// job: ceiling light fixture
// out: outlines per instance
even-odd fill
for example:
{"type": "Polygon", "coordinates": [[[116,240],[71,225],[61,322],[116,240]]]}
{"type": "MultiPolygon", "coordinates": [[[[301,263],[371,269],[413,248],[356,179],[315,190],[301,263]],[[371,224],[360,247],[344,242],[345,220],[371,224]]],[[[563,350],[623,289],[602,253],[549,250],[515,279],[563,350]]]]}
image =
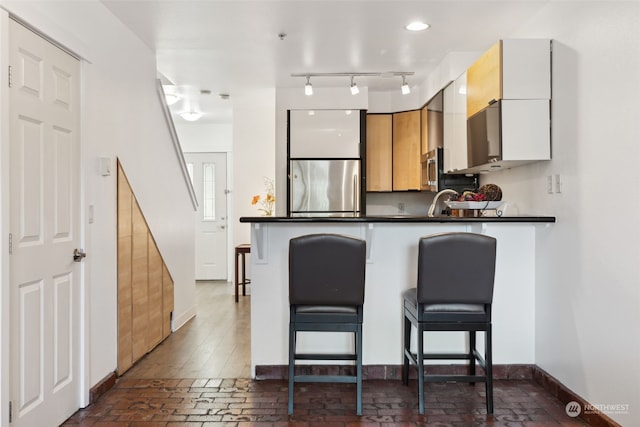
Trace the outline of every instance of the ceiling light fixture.
{"type": "Polygon", "coordinates": [[[310,82],[310,76],[306,76],[307,80],[306,84],[305,85],[305,95],[309,96],[312,95],[313,95],[313,88],[310,82]]]}
{"type": "Polygon", "coordinates": [[[306,78],[305,91],[306,95],[313,95],[313,89],[309,79],[312,77],[349,77],[351,81],[350,89],[352,94],[355,95],[359,93],[359,88],[354,81],[355,77],[376,77],[385,78],[402,77],[403,84],[402,87],[402,93],[406,94],[410,93],[410,89],[405,80],[405,76],[413,76],[415,72],[401,71],[389,71],[385,72],[367,72],[357,73],[351,72],[317,73],[295,74],[291,74],[291,77],[302,77],[306,78]]]}
{"type": "Polygon", "coordinates": [[[357,85],[354,81],[354,76],[351,76],[351,83],[350,90],[352,95],[356,95],[359,93],[359,89],[357,85]]]}
{"type": "Polygon", "coordinates": [[[405,26],[405,30],[406,29],[410,31],[422,31],[427,29],[431,26],[430,25],[423,22],[417,21],[415,21],[405,26]]]}
{"type": "Polygon", "coordinates": [[[406,95],[410,93],[411,91],[411,90],[405,79],[405,77],[403,74],[402,78],[402,82],[401,91],[403,95],[406,95]]]}
{"type": "Polygon", "coordinates": [[[166,103],[170,106],[175,104],[176,103],[180,100],[180,96],[176,94],[168,93],[165,96],[166,103]]]}
{"type": "Polygon", "coordinates": [[[185,120],[192,122],[196,121],[202,117],[203,113],[194,111],[188,111],[186,112],[180,113],[180,116],[185,120]]]}

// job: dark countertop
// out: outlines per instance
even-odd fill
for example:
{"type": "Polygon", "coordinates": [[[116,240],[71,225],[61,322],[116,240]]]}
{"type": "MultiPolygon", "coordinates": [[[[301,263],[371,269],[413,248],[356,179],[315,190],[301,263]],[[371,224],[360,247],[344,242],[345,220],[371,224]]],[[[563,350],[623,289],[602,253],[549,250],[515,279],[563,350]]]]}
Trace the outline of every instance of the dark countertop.
{"type": "Polygon", "coordinates": [[[370,215],[372,216],[350,217],[266,217],[262,216],[256,217],[240,217],[240,223],[556,223],[556,218],[552,216],[526,216],[480,217],[456,217],[444,216],[428,217],[425,215],[370,215]]]}

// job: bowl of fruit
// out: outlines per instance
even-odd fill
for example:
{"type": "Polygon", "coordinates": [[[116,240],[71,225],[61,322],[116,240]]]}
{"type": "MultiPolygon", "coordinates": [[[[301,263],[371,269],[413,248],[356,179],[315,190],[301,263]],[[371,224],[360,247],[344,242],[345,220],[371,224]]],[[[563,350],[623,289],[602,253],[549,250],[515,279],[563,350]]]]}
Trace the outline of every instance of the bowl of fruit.
{"type": "Polygon", "coordinates": [[[502,192],[499,186],[492,184],[485,184],[476,192],[466,191],[459,195],[456,199],[445,202],[447,206],[451,209],[487,210],[492,210],[496,209],[504,203],[502,200],[502,192]]]}

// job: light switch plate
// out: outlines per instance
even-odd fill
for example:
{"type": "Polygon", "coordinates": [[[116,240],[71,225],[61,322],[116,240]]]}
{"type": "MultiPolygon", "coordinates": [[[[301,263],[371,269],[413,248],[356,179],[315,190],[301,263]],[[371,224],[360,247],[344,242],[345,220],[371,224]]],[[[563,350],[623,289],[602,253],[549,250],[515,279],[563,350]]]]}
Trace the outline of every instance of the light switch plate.
{"type": "Polygon", "coordinates": [[[555,177],[555,193],[561,193],[561,178],[560,174],[556,174],[555,177]]]}
{"type": "Polygon", "coordinates": [[[111,174],[111,159],[108,157],[100,157],[99,160],[99,164],[100,174],[103,176],[110,176],[111,174]]]}

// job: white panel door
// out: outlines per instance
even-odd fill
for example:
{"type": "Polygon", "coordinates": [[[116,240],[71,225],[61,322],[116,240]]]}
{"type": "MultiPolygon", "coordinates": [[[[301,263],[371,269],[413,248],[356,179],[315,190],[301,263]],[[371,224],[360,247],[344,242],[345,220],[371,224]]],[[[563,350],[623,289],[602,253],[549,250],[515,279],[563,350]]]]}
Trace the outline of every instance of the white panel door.
{"type": "Polygon", "coordinates": [[[80,264],[74,261],[74,250],[79,247],[79,169],[79,61],[19,24],[11,20],[10,37],[10,59],[12,81],[10,91],[10,130],[11,182],[10,215],[12,248],[10,264],[11,324],[11,391],[13,426],[57,426],[79,408],[79,326],[80,264]]]}
{"type": "Polygon", "coordinates": [[[195,280],[227,280],[227,206],[226,153],[185,153],[185,157],[190,173],[199,204],[196,214],[196,246],[195,255],[196,259],[195,272],[195,280]]]}

